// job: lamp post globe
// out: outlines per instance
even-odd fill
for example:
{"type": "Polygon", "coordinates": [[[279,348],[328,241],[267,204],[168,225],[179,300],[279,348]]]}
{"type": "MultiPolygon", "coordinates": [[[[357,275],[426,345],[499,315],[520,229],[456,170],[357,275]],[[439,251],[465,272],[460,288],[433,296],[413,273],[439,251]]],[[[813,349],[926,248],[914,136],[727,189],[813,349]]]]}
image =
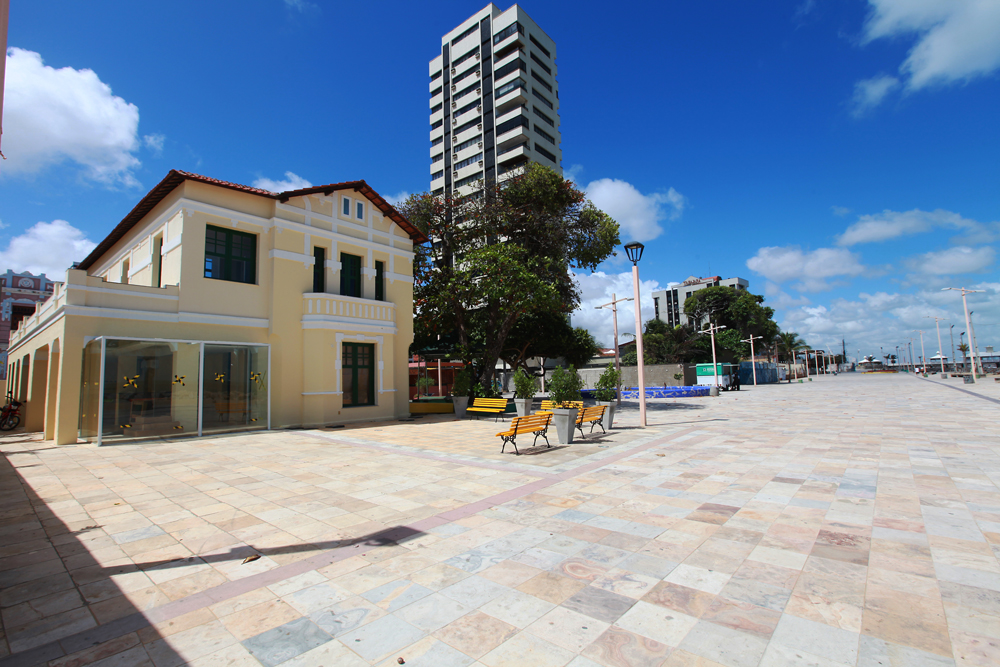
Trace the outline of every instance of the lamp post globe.
{"type": "Polygon", "coordinates": [[[634,241],[623,246],[629,260],[635,265],[641,259],[644,248],[644,244],[634,241]]]}

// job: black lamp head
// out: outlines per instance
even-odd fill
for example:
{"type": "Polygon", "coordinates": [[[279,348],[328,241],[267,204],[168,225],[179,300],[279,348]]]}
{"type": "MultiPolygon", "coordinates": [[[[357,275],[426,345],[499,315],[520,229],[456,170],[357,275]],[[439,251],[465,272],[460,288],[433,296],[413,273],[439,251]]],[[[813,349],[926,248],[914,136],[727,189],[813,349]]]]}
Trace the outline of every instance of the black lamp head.
{"type": "Polygon", "coordinates": [[[641,259],[644,248],[644,244],[637,242],[633,242],[623,245],[628,258],[635,265],[641,259]]]}

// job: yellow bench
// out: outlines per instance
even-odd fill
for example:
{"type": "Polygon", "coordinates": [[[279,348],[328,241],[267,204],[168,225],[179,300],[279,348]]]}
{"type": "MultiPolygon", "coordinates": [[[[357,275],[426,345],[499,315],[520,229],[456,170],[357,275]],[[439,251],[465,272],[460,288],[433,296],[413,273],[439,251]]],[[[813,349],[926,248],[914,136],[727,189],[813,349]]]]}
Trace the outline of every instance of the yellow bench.
{"type": "Polygon", "coordinates": [[[554,403],[550,401],[542,401],[542,410],[535,414],[551,414],[551,410],[557,407],[563,407],[576,408],[578,411],[576,418],[575,425],[581,432],[581,437],[584,437],[583,428],[583,424],[591,423],[591,434],[595,426],[600,426],[603,432],[607,433],[603,426],[603,417],[607,406],[595,406],[587,408],[583,408],[583,401],[568,402],[558,406],[554,403]]]}
{"type": "Polygon", "coordinates": [[[507,406],[507,399],[503,398],[474,398],[472,406],[467,407],[467,412],[483,413],[494,414],[499,419],[505,411],[507,406]]]}
{"type": "Polygon", "coordinates": [[[533,433],[535,437],[533,443],[533,447],[539,436],[544,437],[547,447],[551,447],[547,439],[547,429],[551,421],[552,413],[538,413],[522,417],[514,417],[511,422],[510,427],[505,431],[496,434],[497,437],[501,437],[503,442],[502,454],[508,442],[515,447],[515,453],[519,455],[516,443],[516,436],[523,433],[533,433]]]}
{"type": "Polygon", "coordinates": [[[580,431],[582,437],[584,437],[583,424],[588,423],[592,424],[590,431],[592,434],[594,426],[601,426],[602,432],[607,433],[603,426],[603,417],[607,406],[600,405],[586,408],[579,412],[576,421],[576,426],[580,431]]]}
{"type": "Polygon", "coordinates": [[[541,410],[546,411],[558,408],[575,408],[578,410],[583,410],[583,401],[570,401],[558,404],[550,400],[541,400],[541,410]]]}

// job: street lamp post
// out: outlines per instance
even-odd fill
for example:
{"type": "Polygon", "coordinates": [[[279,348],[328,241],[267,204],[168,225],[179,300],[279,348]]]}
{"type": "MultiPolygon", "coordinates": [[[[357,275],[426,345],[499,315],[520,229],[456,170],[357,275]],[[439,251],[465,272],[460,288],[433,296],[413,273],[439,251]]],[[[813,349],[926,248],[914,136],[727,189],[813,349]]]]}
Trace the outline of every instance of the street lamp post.
{"type": "MultiPolygon", "coordinates": [[[[757,381],[755,361],[754,346],[754,340],[764,338],[761,336],[755,337],[751,334],[748,339],[741,340],[741,342],[749,342],[751,346],[751,361],[753,373],[753,385],[757,387],[757,381]]],[[[713,341],[713,347],[714,345],[714,339],[713,341]]]]}
{"type": "Polygon", "coordinates": [[[969,323],[970,329],[969,333],[970,337],[970,349],[976,350],[973,359],[973,373],[976,374],[978,365],[978,372],[985,373],[982,360],[978,350],[978,344],[975,334],[973,318],[974,311],[969,311],[969,323]]]}
{"type": "Polygon", "coordinates": [[[955,349],[953,337],[953,330],[956,325],[952,324],[949,331],[950,335],[952,352],[953,370],[957,370],[957,360],[955,356],[955,349]]]}
{"type": "Polygon", "coordinates": [[[913,330],[919,334],[921,343],[921,356],[922,372],[926,372],[926,365],[927,363],[922,330],[913,330]]]}
{"type": "MultiPolygon", "coordinates": [[[[612,293],[612,302],[595,307],[595,309],[602,309],[610,306],[613,313],[614,331],[615,367],[620,379],[620,366],[619,343],[618,325],[617,316],[617,302],[634,301],[632,297],[629,298],[617,299],[615,293],[612,293]]],[[[621,389],[620,384],[616,389],[618,408],[621,404],[621,389]]]]}
{"type": "Polygon", "coordinates": [[[913,360],[912,345],[914,339],[911,337],[908,344],[909,348],[910,368],[911,372],[915,372],[915,368],[913,360]]]}
{"type": "Polygon", "coordinates": [[[633,274],[636,329],[636,340],[638,371],[638,386],[640,410],[640,426],[647,427],[646,406],[646,396],[644,378],[644,367],[643,344],[640,297],[640,285],[637,264],[643,255],[644,245],[638,242],[632,242],[624,246],[628,259],[633,262],[633,274]]]}
{"type": "MultiPolygon", "coordinates": [[[[972,342],[971,326],[970,321],[970,316],[967,304],[966,294],[971,293],[975,293],[983,290],[969,290],[963,287],[961,288],[942,288],[942,291],[948,291],[950,290],[961,291],[962,295],[963,305],[967,327],[967,331],[970,331],[970,342],[972,342]]],[[[975,355],[972,347],[970,344],[970,352],[973,352],[972,359],[973,364],[972,365],[973,370],[972,374],[974,383],[978,383],[976,376],[977,375],[976,370],[975,355]]]]}
{"type": "Polygon", "coordinates": [[[941,339],[940,328],[940,321],[944,318],[940,318],[932,316],[926,316],[927,319],[935,319],[936,324],[938,341],[939,347],[939,358],[941,370],[941,374],[945,373],[945,367],[943,359],[943,348],[941,339]]]}

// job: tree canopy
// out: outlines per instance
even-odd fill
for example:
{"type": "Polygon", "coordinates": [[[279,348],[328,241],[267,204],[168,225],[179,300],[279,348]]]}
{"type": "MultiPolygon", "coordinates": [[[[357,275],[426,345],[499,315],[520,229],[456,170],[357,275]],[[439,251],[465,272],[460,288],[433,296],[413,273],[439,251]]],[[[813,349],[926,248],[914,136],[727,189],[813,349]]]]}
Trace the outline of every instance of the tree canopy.
{"type": "Polygon", "coordinates": [[[751,337],[761,338],[760,342],[755,341],[755,348],[771,344],[779,332],[779,328],[773,319],[774,309],[763,305],[765,298],[745,290],[736,290],[727,286],[713,286],[695,292],[684,301],[684,313],[699,323],[710,319],[713,324],[723,326],[727,328],[716,334],[716,346],[728,351],[733,358],[749,358],[751,353],[750,343],[741,342],[751,337]]]}
{"type": "MultiPolygon", "coordinates": [[[[482,183],[476,193],[460,199],[423,194],[411,196],[397,208],[432,241],[415,247],[414,278],[415,329],[420,339],[429,340],[439,335],[453,338],[459,356],[474,364],[474,381],[487,379],[508,347],[507,340],[522,318],[557,314],[564,317],[579,305],[580,295],[569,269],[576,268],[591,270],[614,253],[614,247],[619,243],[618,224],[587,200],[583,192],[550,168],[530,163],[523,172],[501,183],[482,183]]],[[[521,337],[518,350],[532,345],[530,330],[521,337]]]]}

